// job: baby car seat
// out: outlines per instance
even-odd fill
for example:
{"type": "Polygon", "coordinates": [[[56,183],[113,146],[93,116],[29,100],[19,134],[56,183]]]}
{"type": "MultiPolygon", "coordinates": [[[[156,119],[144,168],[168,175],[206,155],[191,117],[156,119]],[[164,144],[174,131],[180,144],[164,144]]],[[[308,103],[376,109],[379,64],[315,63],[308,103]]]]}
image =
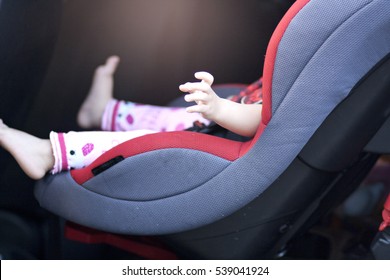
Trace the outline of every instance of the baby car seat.
{"type": "Polygon", "coordinates": [[[298,0],[288,11],[276,29],[268,46],[264,68],[262,121],[254,138],[244,143],[189,131],[152,134],[128,141],[105,153],[88,167],[47,177],[37,184],[35,194],[40,204],[45,208],[70,221],[99,230],[126,235],[160,235],[181,257],[200,258],[273,258],[292,237],[305,230],[318,218],[347,196],[361,181],[374,164],[381,151],[369,152],[363,151],[389,117],[390,109],[390,55],[390,0],[298,0]]]}

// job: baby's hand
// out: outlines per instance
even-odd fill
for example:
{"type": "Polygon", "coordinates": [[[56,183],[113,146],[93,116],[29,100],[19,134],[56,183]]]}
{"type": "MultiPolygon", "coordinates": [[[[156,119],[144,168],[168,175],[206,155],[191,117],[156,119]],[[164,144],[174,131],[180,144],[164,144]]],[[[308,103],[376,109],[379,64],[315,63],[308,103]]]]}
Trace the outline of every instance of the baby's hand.
{"type": "Polygon", "coordinates": [[[190,93],[184,96],[186,102],[195,102],[198,104],[189,107],[185,110],[190,113],[195,113],[193,112],[201,113],[203,117],[213,121],[218,112],[220,104],[220,97],[213,91],[211,87],[214,80],[214,77],[210,74],[206,72],[195,72],[195,77],[202,81],[192,83],[188,82],[185,84],[179,86],[179,89],[183,92],[190,93]]]}

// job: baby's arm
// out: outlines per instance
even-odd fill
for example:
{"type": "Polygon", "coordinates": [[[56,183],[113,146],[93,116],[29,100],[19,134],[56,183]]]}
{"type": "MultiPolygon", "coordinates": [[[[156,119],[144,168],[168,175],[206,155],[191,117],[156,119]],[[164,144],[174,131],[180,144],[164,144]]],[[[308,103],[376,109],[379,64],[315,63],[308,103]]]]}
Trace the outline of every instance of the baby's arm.
{"type": "Polygon", "coordinates": [[[181,91],[189,93],[185,97],[186,102],[195,102],[198,104],[187,108],[187,111],[191,113],[196,112],[201,113],[203,117],[215,122],[221,126],[233,132],[243,136],[252,137],[256,132],[261,120],[261,115],[262,105],[256,104],[241,104],[225,99],[221,98],[212,90],[211,86],[214,79],[212,75],[206,72],[197,72],[194,76],[202,82],[187,83],[179,87],[181,91]]]}

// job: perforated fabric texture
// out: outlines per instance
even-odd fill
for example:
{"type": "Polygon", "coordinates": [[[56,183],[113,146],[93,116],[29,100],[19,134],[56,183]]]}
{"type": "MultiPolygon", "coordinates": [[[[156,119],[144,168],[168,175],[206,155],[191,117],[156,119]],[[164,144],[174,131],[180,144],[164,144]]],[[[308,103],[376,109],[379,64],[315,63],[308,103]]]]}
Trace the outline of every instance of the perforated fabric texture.
{"type": "Polygon", "coordinates": [[[177,195],[190,191],[210,180],[217,174],[223,171],[230,163],[230,161],[205,153],[200,153],[192,150],[184,149],[169,149],[165,150],[152,151],[131,157],[117,164],[115,168],[111,168],[93,178],[85,183],[84,187],[93,192],[106,196],[118,199],[136,201],[149,201],[177,195]],[[131,181],[131,187],[127,187],[131,181]]]}

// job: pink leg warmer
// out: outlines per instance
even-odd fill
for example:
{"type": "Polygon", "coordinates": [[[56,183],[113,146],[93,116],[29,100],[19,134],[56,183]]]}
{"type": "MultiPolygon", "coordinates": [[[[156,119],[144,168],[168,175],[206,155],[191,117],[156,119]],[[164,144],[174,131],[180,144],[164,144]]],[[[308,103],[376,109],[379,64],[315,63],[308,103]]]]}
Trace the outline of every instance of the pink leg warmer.
{"type": "Polygon", "coordinates": [[[104,152],[121,143],[134,138],[151,133],[167,131],[179,131],[191,127],[195,121],[200,121],[207,125],[211,122],[198,114],[190,114],[185,111],[185,108],[172,108],[138,104],[130,102],[120,101],[113,99],[107,104],[102,120],[102,131],[90,132],[74,132],[62,133],[50,132],[50,139],[55,160],[55,164],[52,170],[52,174],[65,170],[83,168],[91,163],[104,152]]]}
{"type": "Polygon", "coordinates": [[[161,132],[168,131],[179,131],[193,126],[194,121],[199,121],[207,125],[211,122],[204,118],[199,114],[191,114],[186,112],[185,108],[173,108],[139,104],[130,102],[120,101],[113,99],[107,104],[102,120],[102,130],[111,131],[126,131],[142,129],[148,129],[161,132]]]}

